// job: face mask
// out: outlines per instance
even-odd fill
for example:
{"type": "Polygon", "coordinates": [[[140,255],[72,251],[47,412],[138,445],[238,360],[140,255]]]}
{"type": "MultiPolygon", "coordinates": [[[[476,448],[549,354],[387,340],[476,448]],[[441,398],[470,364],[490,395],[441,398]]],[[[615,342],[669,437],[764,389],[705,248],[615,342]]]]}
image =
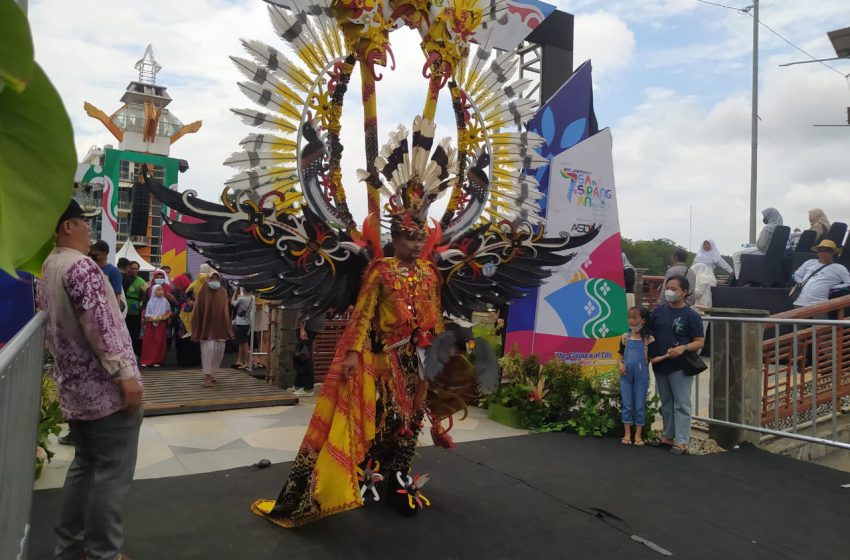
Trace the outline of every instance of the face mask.
{"type": "Polygon", "coordinates": [[[157,278],[153,281],[158,285],[163,285],[166,283],[165,279],[161,278],[157,278]]]}
{"type": "Polygon", "coordinates": [[[208,287],[215,290],[220,288],[222,284],[218,281],[209,281],[207,285],[210,286],[208,287]]]}
{"type": "Polygon", "coordinates": [[[631,326],[629,327],[632,333],[639,333],[644,326],[643,322],[642,324],[635,326],[631,326]]]}
{"type": "Polygon", "coordinates": [[[665,290],[664,294],[666,301],[672,303],[676,302],[680,300],[680,295],[675,292],[671,290],[665,290]]]}

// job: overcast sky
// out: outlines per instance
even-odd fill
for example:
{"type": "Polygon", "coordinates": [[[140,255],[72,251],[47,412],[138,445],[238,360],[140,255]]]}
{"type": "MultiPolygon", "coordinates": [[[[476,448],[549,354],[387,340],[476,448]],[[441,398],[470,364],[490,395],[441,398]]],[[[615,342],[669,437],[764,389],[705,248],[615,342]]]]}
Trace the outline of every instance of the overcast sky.
{"type": "MultiPolygon", "coordinates": [[[[635,239],[667,237],[687,247],[712,236],[727,255],[746,239],[749,201],[752,18],[732,10],[687,0],[561,0],[558,7],[576,15],[575,65],[588,58],[593,60],[596,113],[601,127],[611,127],[614,140],[614,163],[623,236],[635,239]],[[689,209],[693,208],[693,235],[689,227],[689,209]]],[[[80,156],[91,146],[116,143],[99,122],[87,117],[82,108],[85,100],[112,114],[127,84],[138,77],[133,67],[150,41],[162,70],[157,78],[174,100],[168,108],[185,123],[203,119],[203,129],[176,142],[171,155],[188,160],[191,169],[180,177],[180,184],[213,199],[235,171],[220,165],[249,131],[227,108],[252,106],[234,84],[240,78],[226,56],[241,55],[240,37],[260,39],[280,48],[260,0],[102,1],[51,2],[29,1],[37,58],[57,87],[72,118],[80,156]]],[[[831,220],[850,221],[850,128],[816,128],[811,125],[846,123],[850,86],[842,74],[850,74],[850,61],[829,62],[838,73],[817,63],[781,68],[779,64],[808,58],[762,27],[760,45],[760,90],[759,209],[773,205],[784,215],[786,225],[807,227],[806,209],[822,206],[831,220]]],[[[835,56],[825,32],[850,25],[850,3],[846,0],[761,0],[761,21],[818,59],[835,56]]],[[[392,33],[399,70],[386,72],[378,90],[381,140],[400,123],[408,125],[425,100],[416,34],[402,31],[392,33]]],[[[342,139],[346,147],[345,174],[356,217],[365,213],[353,178],[356,167],[363,167],[359,94],[356,86],[347,97],[342,139]]],[[[448,102],[444,97],[438,117],[438,136],[453,134],[448,102]]],[[[747,0],[719,1],[734,8],[748,5],[747,0]]]]}

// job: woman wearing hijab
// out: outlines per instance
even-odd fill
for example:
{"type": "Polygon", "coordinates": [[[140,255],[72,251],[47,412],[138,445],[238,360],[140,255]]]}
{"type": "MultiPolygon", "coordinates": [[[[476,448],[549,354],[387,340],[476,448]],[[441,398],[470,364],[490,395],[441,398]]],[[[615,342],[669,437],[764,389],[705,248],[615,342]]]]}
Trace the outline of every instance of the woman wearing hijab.
{"type": "Polygon", "coordinates": [[[142,367],[158,367],[164,364],[166,356],[167,340],[167,328],[168,320],[171,316],[171,303],[166,299],[163,286],[154,286],[152,295],[147,303],[144,314],[144,334],[142,340],[142,348],[140,360],[142,367]]]}
{"type": "Polygon", "coordinates": [[[630,262],[626,254],[621,252],[624,272],[624,284],[627,300],[627,305],[629,309],[635,305],[635,299],[634,286],[636,278],[636,269],[630,262]]]}
{"type": "Polygon", "coordinates": [[[831,226],[829,221],[823,210],[819,208],[808,210],[808,217],[810,224],[810,229],[816,232],[816,236],[814,244],[817,245],[822,240],[826,238],[829,232],[831,226]]]}
{"type": "Polygon", "coordinates": [[[733,259],[734,273],[736,278],[740,277],[741,255],[746,254],[765,254],[769,246],[776,227],[783,225],[783,220],[779,211],[772,207],[767,208],[762,211],[764,226],[760,233],[755,246],[746,246],[740,250],[733,253],[733,259]]]}
{"type": "Polygon", "coordinates": [[[191,339],[200,342],[202,369],[204,373],[203,387],[212,387],[216,380],[214,374],[219,370],[224,353],[226,341],[234,337],[231,325],[228,291],[222,286],[220,273],[213,270],[209,275],[206,282],[198,289],[197,296],[192,313],[191,339]]]}
{"type": "MultiPolygon", "coordinates": [[[[692,308],[701,316],[705,315],[705,310],[712,307],[712,287],[717,286],[717,281],[712,268],[702,262],[696,262],[690,267],[695,276],[694,290],[695,298],[695,304],[692,308]]],[[[702,322],[704,332],[707,332],[709,325],[707,320],[703,319],[702,322]]]]}
{"type": "Polygon", "coordinates": [[[719,266],[729,274],[733,274],[733,269],[722,257],[714,241],[710,239],[706,239],[700,247],[697,254],[694,259],[694,264],[699,263],[705,264],[713,274],[715,267],[719,266]]]}

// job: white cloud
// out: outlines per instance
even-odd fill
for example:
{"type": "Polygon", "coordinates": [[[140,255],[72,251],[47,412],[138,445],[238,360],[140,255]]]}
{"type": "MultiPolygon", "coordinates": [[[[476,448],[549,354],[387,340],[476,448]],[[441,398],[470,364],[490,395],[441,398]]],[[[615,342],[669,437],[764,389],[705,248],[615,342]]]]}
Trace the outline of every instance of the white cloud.
{"type": "Polygon", "coordinates": [[[631,21],[658,23],[668,18],[690,11],[698,5],[695,0],[559,0],[557,3],[560,8],[568,12],[577,14],[589,10],[603,9],[622,15],[624,19],[631,21]]]}
{"type": "MultiPolygon", "coordinates": [[[[224,182],[237,172],[221,164],[237,147],[237,142],[252,130],[230,112],[231,107],[255,107],[235,86],[241,77],[227,57],[231,55],[244,56],[239,37],[259,39],[284,51],[288,48],[275,36],[264,1],[225,2],[218,0],[194,0],[175,3],[162,0],[124,4],[106,4],[93,0],[81,0],[71,9],[58,9],[54,3],[31,1],[30,16],[38,59],[61,94],[73,122],[78,152],[83,155],[91,145],[118,144],[99,122],[86,116],[81,106],[87,100],[110,114],[121,106],[119,100],[129,82],[139,76],[133,65],[142,56],[146,43],[153,43],[156,58],[163,68],[156,82],[166,86],[173,100],[168,108],[185,123],[203,119],[203,126],[198,133],[185,136],[172,147],[171,156],[187,160],[191,169],[180,177],[180,186],[197,190],[203,198],[216,199],[224,182]]],[[[383,145],[389,133],[402,123],[409,127],[415,115],[423,110],[427,80],[422,77],[423,58],[417,33],[403,28],[392,33],[392,44],[397,63],[397,70],[379,69],[384,77],[378,84],[379,142],[383,145]]],[[[365,186],[356,182],[355,169],[364,167],[362,109],[359,72],[355,70],[345,100],[342,128],[344,180],[354,216],[360,222],[366,215],[365,186]]],[[[454,136],[454,123],[448,91],[444,90],[437,110],[438,136],[454,136]]]]}
{"type": "MultiPolygon", "coordinates": [[[[750,45],[748,19],[728,10],[711,10],[692,1],[578,1],[561,3],[579,14],[576,23],[576,62],[592,56],[598,85],[626,116],[614,123],[615,171],[620,194],[623,235],[634,238],[668,237],[686,244],[688,237],[688,207],[694,207],[694,239],[713,235],[727,253],[746,238],[749,184],[749,83],[742,83],[739,91],[693,90],[687,76],[696,65],[703,72],[720,72],[747,65],[750,45]],[[648,52],[643,41],[646,27],[674,16],[692,17],[694,32],[685,45],[662,42],[668,50],[648,52]],[[628,66],[644,67],[640,89],[624,69],[628,66]],[[655,81],[652,66],[664,66],[675,71],[655,81]]],[[[201,132],[184,137],[173,147],[173,156],[189,160],[191,169],[179,178],[182,186],[197,189],[205,198],[215,198],[233,170],[220,165],[249,131],[228,109],[252,106],[235,87],[239,76],[226,56],[240,53],[239,36],[253,37],[283,48],[267,20],[265,4],[259,1],[187,0],[176,3],[163,0],[123,3],[79,0],[72,5],[31,0],[30,11],[38,59],[61,93],[72,118],[79,152],[83,155],[92,144],[116,143],[100,124],[84,115],[82,101],[89,101],[111,114],[127,84],[138,76],[133,67],[150,41],[164,69],[158,78],[175,100],[169,108],[184,122],[204,120],[201,132]]],[[[850,220],[850,171],[846,164],[850,128],[817,129],[810,124],[841,122],[849,102],[847,85],[835,74],[816,64],[780,69],[778,63],[804,57],[765,31],[761,98],[760,207],[777,206],[791,225],[804,225],[806,208],[823,205],[832,220],[850,220]]],[[[423,107],[426,81],[420,73],[423,60],[415,33],[396,30],[392,41],[399,67],[394,73],[386,69],[378,88],[380,143],[399,124],[408,124],[423,107]]],[[[824,32],[850,21],[850,9],[845,0],[822,0],[817,3],[776,0],[766,4],[761,16],[773,27],[814,54],[831,54],[824,32]]],[[[355,73],[346,98],[343,128],[345,181],[357,220],[365,215],[364,186],[354,183],[354,169],[364,166],[359,78],[355,73]]],[[[448,94],[444,91],[438,111],[438,136],[455,135],[448,94]]]]}
{"type": "Polygon", "coordinates": [[[575,50],[574,59],[576,67],[588,58],[593,60],[594,77],[598,80],[610,74],[629,66],[634,58],[636,46],[635,36],[626,23],[615,14],[603,10],[595,12],[576,16],[575,23],[575,50]]]}
{"type": "MultiPolygon", "coordinates": [[[[747,241],[750,179],[750,102],[748,93],[732,93],[705,111],[699,96],[685,96],[672,90],[650,88],[632,114],[613,127],[615,142],[615,170],[620,201],[622,230],[625,237],[642,239],[667,237],[687,246],[689,235],[689,208],[693,208],[693,247],[706,236],[715,238],[723,252],[730,253],[741,243],[747,241]]],[[[806,209],[821,206],[833,221],[850,221],[850,171],[845,164],[849,129],[812,128],[813,123],[837,121],[839,109],[847,105],[847,87],[829,73],[813,67],[800,67],[792,71],[771,66],[765,73],[761,89],[758,210],[771,206],[778,208],[789,226],[807,228],[806,209]]]]}

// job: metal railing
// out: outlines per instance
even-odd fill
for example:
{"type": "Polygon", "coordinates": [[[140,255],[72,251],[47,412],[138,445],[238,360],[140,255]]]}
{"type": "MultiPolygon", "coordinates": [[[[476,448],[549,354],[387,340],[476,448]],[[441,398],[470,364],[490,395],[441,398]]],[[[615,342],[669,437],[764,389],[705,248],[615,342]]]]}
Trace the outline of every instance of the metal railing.
{"type": "Polygon", "coordinates": [[[35,456],[40,416],[40,400],[45,348],[44,344],[46,315],[40,311],[0,352],[0,505],[0,558],[24,560],[27,554],[33,486],[35,473],[35,456]]]}
{"type": "MultiPolygon", "coordinates": [[[[850,321],[840,320],[764,317],[710,317],[704,317],[713,326],[710,338],[711,363],[709,383],[708,416],[694,415],[694,420],[720,426],[850,450],[850,414],[842,414],[842,408],[850,412],[850,357],[846,356],[850,335],[850,321]]],[[[696,383],[694,398],[699,412],[700,383],[696,383]]]]}

